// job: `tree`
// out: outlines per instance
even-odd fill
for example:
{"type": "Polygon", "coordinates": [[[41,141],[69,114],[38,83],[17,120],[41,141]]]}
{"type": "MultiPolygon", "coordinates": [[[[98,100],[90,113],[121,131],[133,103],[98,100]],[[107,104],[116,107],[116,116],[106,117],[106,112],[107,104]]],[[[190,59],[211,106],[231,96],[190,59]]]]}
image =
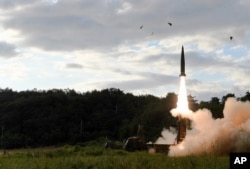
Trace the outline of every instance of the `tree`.
{"type": "Polygon", "coordinates": [[[188,95],[188,99],[189,107],[190,110],[195,111],[197,110],[199,106],[197,102],[198,101],[194,99],[196,98],[190,95],[188,95]]]}
{"type": "Polygon", "coordinates": [[[250,92],[248,90],[245,95],[246,96],[241,97],[240,100],[243,101],[250,101],[250,92]]]}
{"type": "MultiPolygon", "coordinates": [[[[83,142],[101,137],[108,137],[112,139],[117,139],[122,140],[128,137],[136,135],[138,124],[144,125],[145,141],[154,140],[159,137],[163,128],[168,128],[176,125],[176,118],[173,117],[170,112],[173,108],[176,108],[177,100],[177,95],[174,93],[168,93],[165,97],[161,98],[150,95],[145,95],[135,96],[130,93],[126,93],[116,88],[105,89],[100,91],[96,90],[84,93],[80,93],[70,89],[30,90],[17,92],[7,88],[5,89],[0,89],[0,126],[5,130],[1,136],[1,148],[11,148],[30,147],[45,146],[61,144],[74,144],[78,142],[83,142]]],[[[221,118],[223,105],[218,98],[214,97],[208,102],[202,102],[198,105],[193,97],[189,94],[188,98],[190,109],[194,110],[198,107],[211,109],[214,118],[221,118]]],[[[240,99],[244,100],[249,98],[250,94],[248,91],[245,96],[240,99]]],[[[234,94],[229,94],[222,98],[222,102],[228,97],[234,94]]]]}
{"type": "Polygon", "coordinates": [[[231,97],[234,97],[235,99],[235,95],[232,93],[228,93],[228,94],[222,97],[222,104],[224,105],[227,99],[231,97]]]}

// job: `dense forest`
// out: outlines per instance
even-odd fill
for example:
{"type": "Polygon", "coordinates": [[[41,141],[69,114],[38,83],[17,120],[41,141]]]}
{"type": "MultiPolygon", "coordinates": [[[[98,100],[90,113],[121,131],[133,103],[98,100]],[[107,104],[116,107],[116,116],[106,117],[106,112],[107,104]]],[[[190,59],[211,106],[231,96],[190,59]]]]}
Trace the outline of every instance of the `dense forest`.
{"type": "MultiPolygon", "coordinates": [[[[119,89],[112,88],[99,91],[95,90],[90,92],[80,93],[69,89],[35,90],[22,91],[18,92],[8,88],[4,89],[0,89],[0,120],[1,148],[9,148],[32,147],[66,144],[74,144],[87,141],[101,137],[106,137],[115,140],[122,140],[131,136],[136,135],[138,125],[144,125],[144,136],[146,141],[154,141],[160,136],[162,129],[176,126],[176,118],[171,116],[170,110],[176,107],[177,97],[176,93],[168,93],[165,97],[159,98],[152,95],[144,95],[136,96],[130,93],[125,93],[119,89]]],[[[225,101],[229,97],[236,97],[231,93],[224,96],[220,99],[216,97],[211,98],[211,100],[206,102],[202,101],[199,104],[192,96],[188,95],[189,105],[190,109],[194,111],[200,108],[207,108],[211,110],[214,118],[223,118],[222,113],[225,101]]],[[[246,95],[237,99],[245,101],[250,99],[250,93],[246,91],[246,95]]]]}

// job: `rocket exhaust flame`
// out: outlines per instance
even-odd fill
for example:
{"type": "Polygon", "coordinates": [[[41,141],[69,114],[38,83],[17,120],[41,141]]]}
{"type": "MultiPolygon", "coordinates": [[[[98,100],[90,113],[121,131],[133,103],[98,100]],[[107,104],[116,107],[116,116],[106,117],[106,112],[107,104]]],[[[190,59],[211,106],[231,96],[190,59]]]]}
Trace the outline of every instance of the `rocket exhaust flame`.
{"type": "Polygon", "coordinates": [[[176,111],[178,117],[178,121],[177,125],[178,131],[176,140],[178,144],[183,141],[186,135],[187,125],[187,118],[184,117],[187,117],[190,113],[191,111],[189,110],[188,103],[186,88],[185,81],[185,76],[180,76],[180,85],[178,97],[177,108],[175,109],[175,113],[176,111]]]}
{"type": "Polygon", "coordinates": [[[185,80],[185,76],[181,76],[180,79],[180,85],[178,97],[177,107],[177,111],[181,114],[184,114],[189,112],[188,103],[186,88],[185,80]]]}

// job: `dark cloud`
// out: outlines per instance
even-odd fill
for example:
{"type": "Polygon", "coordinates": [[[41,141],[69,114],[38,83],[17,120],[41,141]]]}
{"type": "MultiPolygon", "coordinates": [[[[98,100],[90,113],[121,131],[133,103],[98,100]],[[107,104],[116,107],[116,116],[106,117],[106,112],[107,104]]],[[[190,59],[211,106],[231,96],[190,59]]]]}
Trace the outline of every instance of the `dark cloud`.
{"type": "MultiPolygon", "coordinates": [[[[171,76],[162,74],[147,72],[132,72],[128,74],[130,74],[142,76],[138,79],[126,80],[117,81],[117,80],[105,82],[102,85],[102,87],[106,88],[111,86],[120,88],[126,90],[135,90],[142,89],[140,90],[151,88],[156,88],[162,86],[170,85],[174,85],[174,87],[178,83],[179,78],[175,76],[171,76]]],[[[125,73],[127,74],[129,73],[127,72],[125,73]]]]}
{"type": "Polygon", "coordinates": [[[121,69],[119,68],[115,68],[110,70],[113,71],[117,73],[120,73],[124,75],[133,75],[134,73],[128,70],[121,69]]]}
{"type": "Polygon", "coordinates": [[[197,85],[202,84],[202,82],[196,79],[188,79],[187,77],[186,82],[187,86],[193,86],[197,85]]]}
{"type": "Polygon", "coordinates": [[[212,66],[218,66],[222,64],[219,59],[215,59],[213,56],[204,53],[203,57],[202,54],[197,52],[185,52],[185,58],[187,70],[190,68],[193,70],[200,70],[200,69],[204,70],[211,67],[212,66]]]}
{"type": "Polygon", "coordinates": [[[112,45],[120,41],[122,36],[126,30],[119,25],[118,16],[103,3],[96,3],[92,1],[78,1],[70,2],[63,1],[51,6],[41,4],[39,5],[32,5],[23,10],[14,11],[8,14],[8,19],[3,23],[6,28],[13,28],[21,31],[25,38],[25,45],[37,46],[41,48],[55,50],[71,50],[75,49],[98,48],[112,45]]]}
{"type": "Polygon", "coordinates": [[[68,63],[67,65],[66,63],[66,68],[73,69],[81,69],[84,67],[80,64],[76,63],[68,63]]]}
{"type": "Polygon", "coordinates": [[[220,99],[224,96],[229,93],[229,92],[225,90],[217,91],[211,91],[213,90],[207,91],[198,91],[200,92],[189,90],[191,91],[189,91],[192,96],[195,97],[195,100],[204,101],[210,101],[212,97],[218,97],[220,99]]]}
{"type": "Polygon", "coordinates": [[[219,69],[223,71],[224,70],[229,69],[237,65],[233,63],[232,64],[231,60],[226,60],[221,56],[215,56],[213,52],[213,54],[209,53],[193,52],[187,52],[185,53],[186,71],[188,72],[192,71],[193,72],[203,72],[208,71],[205,73],[209,73],[211,70],[215,70],[215,68],[219,69]]]}
{"type": "Polygon", "coordinates": [[[22,6],[29,5],[35,2],[34,0],[23,0],[19,1],[5,0],[0,0],[0,5],[2,9],[5,9],[14,8],[18,6],[22,6]]]}
{"type": "MultiPolygon", "coordinates": [[[[45,5],[45,3],[39,3],[29,0],[21,1],[21,2],[2,0],[0,3],[4,7],[8,7],[10,12],[6,13],[7,19],[2,22],[5,27],[19,30],[25,38],[24,44],[52,50],[70,50],[92,48],[98,49],[102,48],[107,49],[107,47],[113,48],[115,46],[125,42],[134,43],[145,40],[146,36],[150,35],[152,31],[155,32],[154,38],[158,39],[170,37],[177,35],[186,35],[205,34],[208,32],[214,37],[218,31],[224,31],[224,29],[233,26],[239,28],[243,27],[242,31],[244,32],[247,23],[248,9],[244,6],[232,1],[225,3],[225,1],[199,2],[197,0],[189,1],[184,0],[173,3],[171,0],[163,1],[126,1],[131,5],[131,9],[128,13],[120,14],[116,11],[124,6],[123,1],[94,1],[90,0],[80,1],[60,1],[53,5],[45,5]],[[14,10],[14,6],[24,6],[19,10],[14,10]],[[174,22],[171,28],[167,25],[169,21],[174,22]],[[137,29],[142,23],[144,26],[143,30],[137,29]],[[237,10],[237,15],[233,14],[237,10]]],[[[240,39],[245,38],[242,35],[240,39]]],[[[224,36],[230,36],[225,34],[224,36]]]]}
{"type": "Polygon", "coordinates": [[[137,62],[149,63],[162,61],[166,63],[166,64],[173,65],[179,65],[180,54],[171,54],[167,53],[169,54],[164,54],[152,55],[146,56],[137,62]]]}
{"type": "Polygon", "coordinates": [[[140,73],[145,79],[149,79],[150,81],[156,85],[156,84],[160,85],[164,85],[166,84],[170,85],[174,85],[178,84],[178,79],[179,79],[178,77],[164,74],[157,73],[147,72],[143,72],[141,73],[140,73]]]}
{"type": "Polygon", "coordinates": [[[14,50],[17,48],[13,45],[5,42],[0,42],[0,57],[9,58],[17,56],[18,53],[14,50]]]}
{"type": "MultiPolygon", "coordinates": [[[[226,61],[221,58],[215,56],[210,53],[204,53],[193,51],[187,51],[189,52],[185,52],[185,60],[186,70],[187,72],[191,71],[195,72],[196,71],[203,71],[208,70],[214,67],[226,68],[227,67],[232,67],[232,63],[230,61],[226,61]]],[[[136,61],[142,64],[146,65],[150,63],[155,63],[159,62],[164,63],[173,67],[173,69],[176,65],[176,69],[178,69],[179,71],[180,65],[180,58],[181,52],[179,53],[171,53],[155,55],[150,55],[145,57],[140,60],[136,61]]]]}

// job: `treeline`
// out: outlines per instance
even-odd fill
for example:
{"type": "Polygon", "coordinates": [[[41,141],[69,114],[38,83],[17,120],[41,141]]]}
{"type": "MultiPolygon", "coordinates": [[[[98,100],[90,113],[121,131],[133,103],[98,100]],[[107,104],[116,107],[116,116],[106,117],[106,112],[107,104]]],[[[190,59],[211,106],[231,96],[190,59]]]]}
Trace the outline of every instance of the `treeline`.
{"type": "MultiPolygon", "coordinates": [[[[18,92],[8,88],[6,89],[0,89],[0,120],[1,148],[9,148],[32,147],[45,146],[63,144],[73,144],[87,141],[101,137],[106,137],[116,140],[122,140],[125,138],[136,135],[138,125],[144,125],[144,136],[146,141],[154,141],[160,136],[162,129],[176,126],[176,118],[171,116],[170,110],[176,107],[177,97],[176,93],[168,93],[166,97],[160,98],[150,95],[135,96],[130,93],[125,93],[118,89],[112,88],[99,91],[95,90],[90,92],[81,93],[68,89],[64,90],[60,89],[44,90],[35,90],[18,92]]],[[[214,97],[208,102],[203,102],[197,103],[193,96],[188,96],[189,104],[190,109],[194,111],[200,108],[207,108],[212,110],[214,119],[223,117],[222,111],[226,97],[234,97],[234,94],[229,94],[220,99],[214,97]]],[[[238,99],[245,100],[250,100],[250,94],[248,91],[245,96],[238,99]]]]}

